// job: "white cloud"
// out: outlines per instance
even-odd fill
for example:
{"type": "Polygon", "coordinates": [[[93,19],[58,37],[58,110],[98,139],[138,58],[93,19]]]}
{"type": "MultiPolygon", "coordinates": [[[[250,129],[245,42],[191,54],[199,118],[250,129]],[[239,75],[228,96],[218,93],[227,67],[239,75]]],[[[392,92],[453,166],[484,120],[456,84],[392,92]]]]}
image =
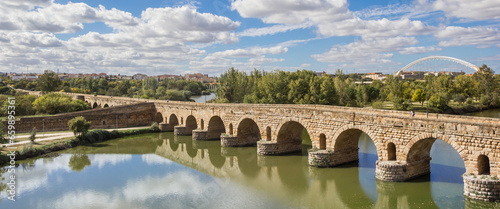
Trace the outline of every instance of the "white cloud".
{"type": "Polygon", "coordinates": [[[237,0],[232,2],[232,9],[238,11],[242,17],[246,17],[259,18],[266,23],[296,24],[305,23],[311,23],[317,26],[319,34],[325,36],[348,36],[353,35],[367,37],[390,37],[404,35],[408,36],[426,34],[432,32],[434,28],[426,25],[420,21],[413,21],[406,18],[395,20],[382,19],[376,20],[364,20],[357,17],[347,8],[347,1],[343,0],[312,0],[307,2],[294,0],[280,1],[254,0],[237,0]]]}
{"type": "Polygon", "coordinates": [[[64,72],[75,70],[86,72],[128,73],[147,72],[179,74],[186,69],[179,63],[199,60],[198,56],[206,54],[204,50],[196,48],[191,43],[211,44],[216,43],[233,43],[239,40],[234,32],[241,23],[230,20],[229,18],[196,11],[193,7],[186,6],[171,8],[150,8],[145,10],[140,18],[134,17],[129,13],[115,9],[109,10],[102,6],[93,8],[83,3],[56,4],[48,0],[45,4],[40,3],[18,2],[17,6],[10,2],[0,2],[0,47],[0,71],[9,71],[13,69],[24,68],[29,64],[31,69],[52,69],[57,68],[64,72]],[[92,32],[64,41],[57,38],[53,33],[68,33],[83,30],[83,23],[92,23],[102,22],[114,29],[112,33],[103,34],[96,32],[92,32]]]}
{"type": "Polygon", "coordinates": [[[421,47],[410,47],[404,48],[399,51],[399,53],[404,54],[419,54],[436,51],[440,51],[443,49],[438,47],[432,46],[423,47],[425,46],[419,46],[421,47]]]}
{"type": "Polygon", "coordinates": [[[347,7],[348,5],[346,0],[311,0],[307,1],[293,0],[271,1],[265,0],[236,0],[231,3],[231,8],[238,11],[241,16],[247,18],[261,18],[266,23],[273,23],[296,24],[302,23],[310,20],[314,22],[331,21],[336,21],[346,19],[352,17],[347,7]]]}
{"type": "Polygon", "coordinates": [[[345,45],[334,45],[327,53],[311,55],[312,57],[321,62],[336,63],[350,63],[361,64],[361,66],[377,63],[389,63],[393,62],[388,58],[392,58],[393,54],[388,52],[395,51],[419,42],[413,37],[395,37],[393,38],[364,39],[345,45]]]}
{"type": "Polygon", "coordinates": [[[248,49],[242,49],[228,50],[220,52],[216,52],[208,56],[215,57],[255,57],[259,55],[268,54],[282,54],[287,52],[288,48],[280,46],[274,46],[276,47],[272,47],[264,48],[256,47],[248,49]]]}
{"type": "Polygon", "coordinates": [[[433,31],[434,28],[426,25],[420,21],[412,21],[408,19],[392,20],[385,19],[385,18],[377,20],[363,20],[359,18],[350,19],[338,22],[328,22],[318,25],[319,33],[328,36],[340,36],[359,35],[363,37],[392,37],[402,35],[410,36],[427,34],[433,31]]]}
{"type": "Polygon", "coordinates": [[[492,46],[500,47],[500,32],[497,28],[479,27],[468,27],[468,28],[453,26],[448,26],[435,34],[435,36],[444,41],[440,41],[438,45],[444,47],[457,46],[470,45],[474,45],[480,48],[484,48],[492,46]]]}
{"type": "Polygon", "coordinates": [[[313,23],[307,22],[301,24],[287,25],[281,25],[283,24],[278,25],[274,25],[269,27],[257,28],[253,28],[247,29],[239,33],[238,32],[238,36],[243,37],[247,36],[252,37],[269,35],[273,35],[277,33],[280,33],[298,29],[302,29],[311,27],[313,23]]]}
{"type": "Polygon", "coordinates": [[[444,11],[446,15],[450,17],[467,18],[478,20],[496,19],[500,19],[500,1],[496,0],[476,0],[472,1],[468,0],[438,0],[432,3],[432,8],[436,10],[440,10],[444,11]]]}

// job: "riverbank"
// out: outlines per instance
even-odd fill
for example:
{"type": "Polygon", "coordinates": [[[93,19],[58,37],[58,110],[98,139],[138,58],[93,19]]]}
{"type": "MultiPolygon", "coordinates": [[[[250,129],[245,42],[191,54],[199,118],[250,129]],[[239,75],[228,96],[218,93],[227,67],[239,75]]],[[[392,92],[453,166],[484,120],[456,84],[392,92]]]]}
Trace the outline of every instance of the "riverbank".
{"type": "Polygon", "coordinates": [[[89,132],[83,136],[77,136],[69,138],[57,140],[48,144],[43,144],[36,142],[23,144],[23,146],[14,149],[10,148],[1,147],[0,154],[0,166],[4,166],[8,164],[11,160],[12,153],[15,157],[15,161],[39,156],[50,155],[50,153],[74,147],[84,145],[88,145],[109,140],[127,136],[137,135],[156,132],[160,132],[159,131],[158,127],[154,125],[148,128],[120,131],[115,130],[111,131],[103,130],[93,130],[89,132]]]}

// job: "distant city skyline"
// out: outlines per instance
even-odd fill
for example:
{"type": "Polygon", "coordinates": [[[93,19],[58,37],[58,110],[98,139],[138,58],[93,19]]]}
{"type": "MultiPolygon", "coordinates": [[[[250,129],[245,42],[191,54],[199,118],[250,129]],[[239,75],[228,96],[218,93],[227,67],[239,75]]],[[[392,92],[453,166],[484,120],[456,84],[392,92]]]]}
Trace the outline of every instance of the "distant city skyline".
{"type": "Polygon", "coordinates": [[[69,1],[63,0],[1,0],[0,5],[0,72],[30,72],[41,73],[47,69],[67,73],[100,73],[132,75],[138,73],[149,75],[201,73],[216,77],[231,67],[247,72],[255,69],[269,71],[277,69],[288,71],[303,69],[319,72],[334,73],[338,68],[347,73],[381,72],[385,74],[394,73],[414,60],[431,55],[440,55],[458,58],[479,66],[486,64],[496,71],[500,71],[500,5],[497,0],[472,1],[468,0],[394,0],[372,1],[322,0],[305,1],[289,0],[254,0],[176,1],[170,0],[156,1],[110,0],[106,1],[84,0],[69,1]]]}

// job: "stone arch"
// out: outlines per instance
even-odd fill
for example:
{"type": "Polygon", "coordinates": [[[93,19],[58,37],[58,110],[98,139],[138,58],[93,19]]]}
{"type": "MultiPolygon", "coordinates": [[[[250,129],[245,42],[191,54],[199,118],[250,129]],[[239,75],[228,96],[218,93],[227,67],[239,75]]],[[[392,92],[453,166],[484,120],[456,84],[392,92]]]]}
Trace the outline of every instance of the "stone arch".
{"type": "Polygon", "coordinates": [[[102,120],[102,125],[106,125],[106,121],[104,120],[102,120]]]}
{"type": "Polygon", "coordinates": [[[261,139],[261,133],[259,128],[257,124],[253,119],[249,118],[244,118],[238,123],[237,132],[238,141],[243,142],[246,144],[250,144],[255,143],[261,139]]]}
{"type": "Polygon", "coordinates": [[[181,117],[180,124],[183,125],[184,123],[184,121],[183,117],[181,117]]]}
{"type": "MultiPolygon", "coordinates": [[[[426,134],[420,134],[416,136],[412,137],[412,138],[409,143],[405,146],[403,153],[404,153],[404,158],[401,160],[408,162],[409,160],[409,155],[412,148],[418,143],[422,143],[421,141],[428,139],[433,139],[432,143],[433,142],[438,138],[444,141],[450,145],[457,151],[464,161],[465,163],[467,154],[465,149],[464,149],[459,145],[457,144],[455,140],[450,139],[448,136],[440,134],[428,133],[424,133],[426,134]]],[[[430,152],[430,148],[429,146],[429,150],[430,152]]]]}
{"type": "Polygon", "coordinates": [[[98,108],[98,106],[97,102],[94,102],[92,106],[92,109],[98,108]]]}
{"type": "Polygon", "coordinates": [[[154,121],[158,123],[162,123],[163,121],[163,115],[159,112],[158,111],[155,115],[155,120],[154,121]]]}
{"type": "Polygon", "coordinates": [[[226,132],[224,124],[222,120],[219,116],[214,116],[210,118],[207,129],[208,133],[208,139],[220,139],[221,134],[226,132]]]}
{"type": "Polygon", "coordinates": [[[490,173],[490,161],[488,156],[483,154],[482,154],[477,157],[477,163],[478,175],[489,175],[490,173]]]}
{"type": "Polygon", "coordinates": [[[412,138],[405,148],[403,154],[404,154],[403,161],[405,161],[407,166],[406,174],[407,178],[411,178],[423,175],[430,174],[430,163],[431,159],[430,154],[431,149],[434,143],[438,138],[450,145],[461,157],[464,165],[466,161],[464,150],[452,139],[446,135],[440,134],[428,133],[420,134],[412,138]]]}
{"type": "Polygon", "coordinates": [[[271,141],[272,140],[272,136],[271,127],[268,126],[266,129],[266,139],[267,141],[271,141]]]}
{"type": "MultiPolygon", "coordinates": [[[[186,126],[186,131],[189,133],[191,133],[193,129],[194,130],[197,129],[198,125],[197,124],[196,119],[193,115],[189,115],[186,119],[186,123],[185,128],[186,126]]],[[[181,119],[182,121],[182,118],[181,119]]]]}
{"type": "Polygon", "coordinates": [[[326,138],[325,134],[321,133],[323,134],[320,134],[319,139],[319,149],[324,150],[326,149],[326,138]]]}
{"type": "Polygon", "coordinates": [[[106,104],[102,107],[105,108],[110,107],[108,106],[110,105],[106,104]]]}
{"type": "Polygon", "coordinates": [[[341,163],[346,163],[358,160],[358,149],[359,151],[358,142],[360,137],[362,133],[364,133],[369,136],[375,145],[377,152],[378,159],[380,160],[384,158],[382,154],[383,147],[377,147],[380,141],[373,132],[367,127],[363,125],[356,125],[351,124],[343,126],[335,132],[332,138],[334,140],[331,145],[333,149],[337,156],[345,155],[342,158],[341,163]]]}
{"type": "Polygon", "coordinates": [[[169,117],[168,122],[169,126],[172,127],[179,125],[179,123],[176,115],[175,114],[171,114],[169,117]]]}
{"type": "Polygon", "coordinates": [[[394,143],[390,142],[387,145],[387,160],[391,161],[395,161],[397,160],[396,155],[396,147],[394,143]]]}
{"type": "Polygon", "coordinates": [[[299,122],[295,121],[287,121],[280,126],[276,139],[277,143],[281,144],[282,148],[281,153],[294,152],[303,150],[302,149],[302,140],[303,140],[302,136],[304,129],[307,133],[307,128],[299,122]]]}
{"type": "Polygon", "coordinates": [[[202,119],[200,119],[200,129],[202,129],[203,131],[204,127],[204,120],[202,119]]]}

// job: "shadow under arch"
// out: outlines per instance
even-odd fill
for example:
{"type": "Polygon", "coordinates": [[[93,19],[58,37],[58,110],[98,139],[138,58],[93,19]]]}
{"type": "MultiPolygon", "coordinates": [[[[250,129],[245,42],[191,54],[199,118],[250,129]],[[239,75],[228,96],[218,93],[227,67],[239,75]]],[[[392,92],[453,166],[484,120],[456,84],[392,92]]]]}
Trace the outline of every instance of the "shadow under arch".
{"type": "Polygon", "coordinates": [[[252,119],[248,118],[245,118],[239,122],[237,129],[237,133],[238,141],[243,142],[246,144],[254,144],[261,139],[261,135],[260,130],[256,122],[252,119]]]}
{"type": "Polygon", "coordinates": [[[286,147],[286,152],[290,153],[295,152],[303,152],[308,150],[303,150],[303,144],[307,145],[311,145],[311,140],[309,134],[307,130],[301,123],[294,121],[287,121],[280,127],[278,132],[277,139],[277,143],[281,145],[286,147]]]}
{"type": "Polygon", "coordinates": [[[208,131],[208,138],[209,140],[213,140],[220,139],[220,137],[222,133],[226,133],[225,126],[222,120],[219,116],[214,116],[210,118],[207,129],[208,131]]]}
{"type": "Polygon", "coordinates": [[[102,107],[105,108],[110,107],[108,106],[110,105],[106,104],[102,107]]]}
{"type": "Polygon", "coordinates": [[[174,127],[180,124],[179,123],[177,116],[175,114],[171,114],[169,117],[168,121],[169,127],[174,127]]]}
{"type": "Polygon", "coordinates": [[[97,102],[94,102],[93,106],[92,104],[92,109],[98,108],[98,106],[97,102]]]}
{"type": "Polygon", "coordinates": [[[163,115],[159,112],[156,113],[154,119],[155,117],[154,122],[161,123],[162,123],[164,119],[163,120],[163,115]]]}
{"type": "Polygon", "coordinates": [[[196,119],[193,115],[189,115],[186,119],[186,130],[189,134],[190,133],[194,130],[197,129],[198,125],[197,124],[196,119]]]}
{"type": "MultiPolygon", "coordinates": [[[[377,140],[372,137],[363,127],[349,126],[340,128],[334,136],[333,148],[335,155],[334,157],[336,166],[347,163],[359,161],[359,147],[360,137],[364,134],[375,144],[377,144],[377,140]]],[[[381,150],[375,146],[377,157],[377,159],[380,155],[381,150]]]]}

